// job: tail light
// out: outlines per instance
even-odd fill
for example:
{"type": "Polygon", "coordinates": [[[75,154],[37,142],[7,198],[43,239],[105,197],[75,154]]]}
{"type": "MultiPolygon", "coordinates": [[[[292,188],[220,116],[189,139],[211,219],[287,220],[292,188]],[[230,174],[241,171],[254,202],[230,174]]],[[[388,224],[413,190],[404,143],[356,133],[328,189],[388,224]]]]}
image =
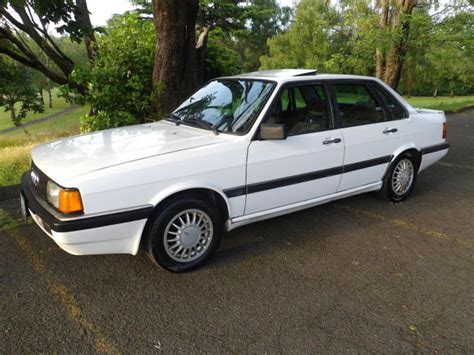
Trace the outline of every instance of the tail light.
{"type": "Polygon", "coordinates": [[[448,123],[446,122],[443,123],[443,127],[442,138],[445,139],[446,139],[448,135],[448,123]]]}

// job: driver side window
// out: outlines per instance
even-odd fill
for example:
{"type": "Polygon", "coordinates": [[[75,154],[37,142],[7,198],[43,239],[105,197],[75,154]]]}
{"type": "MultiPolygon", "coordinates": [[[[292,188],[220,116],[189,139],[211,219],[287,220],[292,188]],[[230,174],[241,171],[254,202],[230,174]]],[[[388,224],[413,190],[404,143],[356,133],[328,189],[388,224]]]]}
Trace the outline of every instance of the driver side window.
{"type": "Polygon", "coordinates": [[[330,115],[324,88],[322,85],[314,84],[286,88],[281,93],[279,98],[273,108],[267,123],[280,124],[287,124],[287,136],[292,136],[309,133],[317,132],[327,130],[331,128],[330,115]]]}

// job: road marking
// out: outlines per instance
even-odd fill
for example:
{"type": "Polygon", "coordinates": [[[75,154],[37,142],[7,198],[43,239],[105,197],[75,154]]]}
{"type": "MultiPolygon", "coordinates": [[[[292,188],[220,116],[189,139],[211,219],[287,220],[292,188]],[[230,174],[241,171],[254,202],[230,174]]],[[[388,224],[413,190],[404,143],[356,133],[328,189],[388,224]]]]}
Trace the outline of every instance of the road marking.
{"type": "Polygon", "coordinates": [[[448,167],[462,168],[463,169],[474,170],[474,166],[458,164],[449,163],[445,162],[439,162],[436,164],[448,167]]]}
{"type": "Polygon", "coordinates": [[[337,208],[343,209],[347,211],[355,213],[357,215],[385,222],[397,226],[403,227],[430,237],[450,241],[455,243],[465,248],[474,249],[474,243],[466,241],[459,237],[451,236],[443,232],[436,231],[404,221],[402,220],[384,216],[379,214],[356,208],[345,205],[339,205],[333,204],[337,208]]]}
{"type": "Polygon", "coordinates": [[[114,344],[103,334],[99,328],[86,318],[74,297],[72,293],[67,289],[65,285],[58,281],[54,276],[47,268],[42,259],[33,252],[25,239],[16,233],[12,234],[17,245],[29,260],[34,270],[42,276],[46,282],[49,292],[58,297],[60,301],[65,307],[67,311],[68,317],[80,327],[86,330],[91,336],[93,340],[92,344],[95,350],[100,353],[115,354],[120,354],[120,353],[114,344]]]}

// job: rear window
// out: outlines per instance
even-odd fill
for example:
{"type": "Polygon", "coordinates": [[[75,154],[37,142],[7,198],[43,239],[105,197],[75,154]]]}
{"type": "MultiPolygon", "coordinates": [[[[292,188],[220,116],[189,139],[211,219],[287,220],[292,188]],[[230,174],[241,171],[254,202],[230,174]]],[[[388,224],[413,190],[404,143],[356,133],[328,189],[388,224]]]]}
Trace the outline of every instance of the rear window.
{"type": "Polygon", "coordinates": [[[384,113],[381,105],[371,93],[365,85],[356,83],[355,84],[349,83],[351,84],[333,84],[332,86],[336,99],[343,128],[376,123],[384,121],[384,113]]]}
{"type": "Polygon", "coordinates": [[[382,100],[382,103],[385,105],[389,112],[391,117],[387,119],[397,120],[406,118],[406,114],[405,111],[399,102],[394,98],[390,95],[385,90],[381,88],[377,85],[374,85],[373,88],[375,90],[382,100]]]}

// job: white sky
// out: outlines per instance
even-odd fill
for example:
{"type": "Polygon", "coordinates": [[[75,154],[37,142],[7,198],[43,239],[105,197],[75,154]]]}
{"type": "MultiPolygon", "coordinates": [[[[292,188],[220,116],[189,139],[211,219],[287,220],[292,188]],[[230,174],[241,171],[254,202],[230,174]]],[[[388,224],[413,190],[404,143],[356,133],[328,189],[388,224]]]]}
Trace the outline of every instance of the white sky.
{"type": "MultiPolygon", "coordinates": [[[[121,14],[128,10],[132,10],[133,8],[132,4],[127,0],[90,0],[87,2],[89,10],[91,14],[91,21],[94,26],[101,26],[105,25],[108,20],[115,14],[121,14]]],[[[278,0],[280,5],[287,6],[291,6],[295,0],[278,0]]]]}

